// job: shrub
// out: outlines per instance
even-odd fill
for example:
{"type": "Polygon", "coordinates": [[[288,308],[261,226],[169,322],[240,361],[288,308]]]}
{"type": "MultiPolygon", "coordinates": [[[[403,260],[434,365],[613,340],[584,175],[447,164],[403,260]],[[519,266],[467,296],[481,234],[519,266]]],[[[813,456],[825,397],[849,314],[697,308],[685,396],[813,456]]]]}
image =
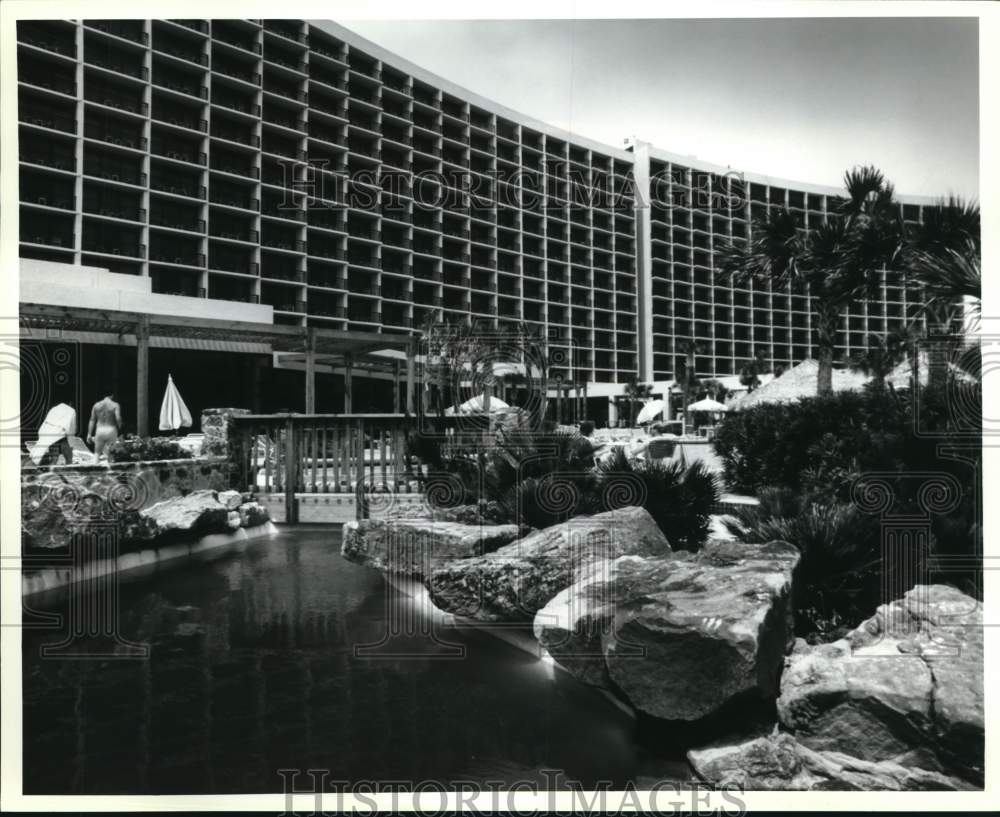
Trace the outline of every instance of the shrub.
{"type": "Polygon", "coordinates": [[[715,475],[700,461],[685,467],[679,462],[632,461],[618,448],[613,455],[596,467],[602,505],[607,510],[626,505],[641,505],[650,513],[674,549],[694,551],[701,547],[709,532],[713,507],[720,499],[720,488],[715,475]]]}
{"type": "MultiPolygon", "coordinates": [[[[793,404],[768,404],[729,414],[719,426],[714,447],[723,461],[726,481],[733,490],[761,495],[768,487],[785,488],[802,494],[803,503],[852,504],[852,488],[864,475],[877,473],[892,493],[894,514],[928,515],[925,499],[921,494],[922,477],[943,473],[957,481],[961,495],[958,507],[947,513],[930,513],[931,526],[941,554],[981,555],[981,439],[965,414],[981,416],[981,389],[968,384],[962,393],[922,390],[916,412],[909,391],[869,390],[808,398],[793,404]]],[[[942,579],[968,584],[975,576],[943,575],[942,579]]]]}
{"type": "Polygon", "coordinates": [[[110,462],[128,462],[151,461],[192,458],[191,452],[183,448],[175,441],[169,438],[145,438],[133,435],[126,435],[113,443],[108,449],[108,457],[110,462]]]}
{"type": "Polygon", "coordinates": [[[426,461],[433,462],[424,488],[431,504],[451,506],[489,503],[496,508],[497,521],[511,522],[543,529],[583,514],[594,514],[631,505],[645,506],[674,548],[694,550],[702,545],[708,533],[712,508],[720,499],[716,477],[700,462],[686,468],[678,463],[631,463],[622,452],[595,469],[591,442],[577,434],[552,430],[546,432],[516,431],[505,434],[490,449],[466,452],[463,456],[445,457],[433,450],[426,451],[426,461]]]}
{"type": "Polygon", "coordinates": [[[726,520],[728,529],[744,541],[757,542],[784,540],[796,546],[802,554],[793,584],[797,634],[811,640],[835,639],[871,615],[881,601],[881,584],[885,569],[896,569],[883,564],[879,521],[851,505],[839,503],[802,503],[786,490],[765,492],[760,506],[743,509],[737,515],[726,520]]]}

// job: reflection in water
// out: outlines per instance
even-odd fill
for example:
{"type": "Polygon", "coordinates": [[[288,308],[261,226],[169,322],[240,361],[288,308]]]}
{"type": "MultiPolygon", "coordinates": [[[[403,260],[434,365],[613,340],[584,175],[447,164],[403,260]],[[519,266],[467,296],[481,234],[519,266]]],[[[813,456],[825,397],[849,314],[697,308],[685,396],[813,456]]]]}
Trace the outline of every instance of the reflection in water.
{"type": "MultiPolygon", "coordinates": [[[[556,769],[588,786],[605,779],[620,787],[638,773],[633,723],[605,698],[504,641],[467,628],[442,630],[441,643],[405,632],[375,650],[411,657],[355,658],[354,645],[384,641],[391,605],[407,608],[417,630],[428,625],[425,611],[387,584],[378,572],[348,563],[339,556],[339,532],[300,528],[248,546],[243,552],[212,563],[193,565],[121,586],[122,635],[152,646],[149,660],[40,658],[41,644],[61,640],[59,631],[24,632],[24,787],[26,793],[226,793],[279,791],[281,768],[328,769],[332,780],[542,780],[541,769],[556,769]],[[457,644],[464,649],[464,658],[449,658],[457,644]]],[[[66,599],[51,604],[53,610],[66,612],[66,599]]]]}

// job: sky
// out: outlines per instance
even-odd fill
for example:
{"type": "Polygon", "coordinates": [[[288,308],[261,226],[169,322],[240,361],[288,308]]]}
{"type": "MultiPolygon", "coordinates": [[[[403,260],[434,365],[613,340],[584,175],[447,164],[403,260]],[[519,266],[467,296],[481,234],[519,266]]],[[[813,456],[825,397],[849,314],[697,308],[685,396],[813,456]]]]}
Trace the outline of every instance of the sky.
{"type": "Polygon", "coordinates": [[[494,101],[561,128],[617,147],[633,136],[668,151],[751,172],[818,184],[839,185],[846,169],[863,163],[878,166],[903,194],[978,198],[979,150],[978,22],[973,18],[842,19],[656,20],[344,21],[345,27],[433,72],[494,101]]]}

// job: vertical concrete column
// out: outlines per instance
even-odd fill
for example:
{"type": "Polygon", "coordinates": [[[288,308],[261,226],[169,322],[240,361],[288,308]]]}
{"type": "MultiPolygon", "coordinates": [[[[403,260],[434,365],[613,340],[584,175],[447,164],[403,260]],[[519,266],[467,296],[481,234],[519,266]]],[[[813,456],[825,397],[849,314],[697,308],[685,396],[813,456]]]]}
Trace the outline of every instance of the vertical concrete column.
{"type": "Polygon", "coordinates": [[[636,208],[635,213],[635,235],[637,270],[637,336],[638,358],[637,375],[640,382],[652,382],[654,373],[653,360],[652,301],[651,218],[652,191],[650,181],[650,147],[648,143],[637,141],[633,147],[636,208]]]}

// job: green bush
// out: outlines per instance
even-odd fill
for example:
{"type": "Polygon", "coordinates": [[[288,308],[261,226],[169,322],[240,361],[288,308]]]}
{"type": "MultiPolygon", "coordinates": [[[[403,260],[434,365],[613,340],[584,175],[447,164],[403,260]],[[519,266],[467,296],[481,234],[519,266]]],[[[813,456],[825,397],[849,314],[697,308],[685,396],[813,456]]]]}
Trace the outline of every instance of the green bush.
{"type": "Polygon", "coordinates": [[[699,549],[707,537],[710,528],[712,508],[720,499],[720,487],[714,474],[700,461],[685,467],[679,462],[631,461],[620,448],[597,467],[598,481],[604,506],[607,510],[627,504],[642,505],[654,519],[674,549],[693,551],[699,549]]]}
{"type": "Polygon", "coordinates": [[[110,462],[128,462],[151,461],[192,458],[191,452],[183,448],[175,441],[169,438],[145,438],[132,435],[128,435],[119,439],[108,448],[108,457],[110,462]]]}
{"type": "Polygon", "coordinates": [[[700,462],[686,468],[679,464],[633,463],[621,453],[599,467],[594,467],[592,446],[587,439],[575,434],[550,430],[541,432],[519,431],[506,434],[491,448],[464,452],[461,456],[446,457],[431,445],[423,454],[429,468],[425,490],[431,501],[453,506],[463,504],[488,504],[496,509],[498,521],[511,522],[541,529],[584,514],[595,514],[631,505],[641,505],[649,511],[674,548],[694,550],[702,545],[708,533],[712,508],[719,500],[719,487],[714,475],[700,462]]]}
{"type": "MultiPolygon", "coordinates": [[[[787,489],[772,489],[762,493],[760,507],[748,507],[726,520],[727,529],[743,541],[751,542],[788,541],[800,550],[801,558],[793,583],[796,634],[813,641],[836,639],[871,615],[882,601],[881,588],[885,569],[894,570],[895,566],[882,564],[880,521],[852,505],[841,503],[806,502],[787,489]]],[[[926,558],[927,554],[916,554],[911,551],[909,555],[926,558]]],[[[917,566],[911,560],[906,567],[917,566]]]]}
{"type": "MultiPolygon", "coordinates": [[[[793,404],[767,404],[727,415],[716,432],[715,448],[723,462],[725,478],[731,489],[760,496],[770,488],[783,488],[801,495],[804,504],[853,504],[852,490],[865,475],[877,474],[891,494],[894,514],[929,517],[938,556],[981,557],[981,438],[970,421],[981,415],[981,389],[973,385],[962,386],[960,395],[953,384],[947,394],[923,389],[915,411],[909,390],[848,392],[804,399],[793,404]],[[958,506],[946,513],[929,512],[921,490],[927,476],[944,475],[958,482],[960,496],[958,506]]],[[[956,584],[968,592],[981,593],[981,575],[974,566],[965,572],[943,571],[935,579],[956,584]]]]}

